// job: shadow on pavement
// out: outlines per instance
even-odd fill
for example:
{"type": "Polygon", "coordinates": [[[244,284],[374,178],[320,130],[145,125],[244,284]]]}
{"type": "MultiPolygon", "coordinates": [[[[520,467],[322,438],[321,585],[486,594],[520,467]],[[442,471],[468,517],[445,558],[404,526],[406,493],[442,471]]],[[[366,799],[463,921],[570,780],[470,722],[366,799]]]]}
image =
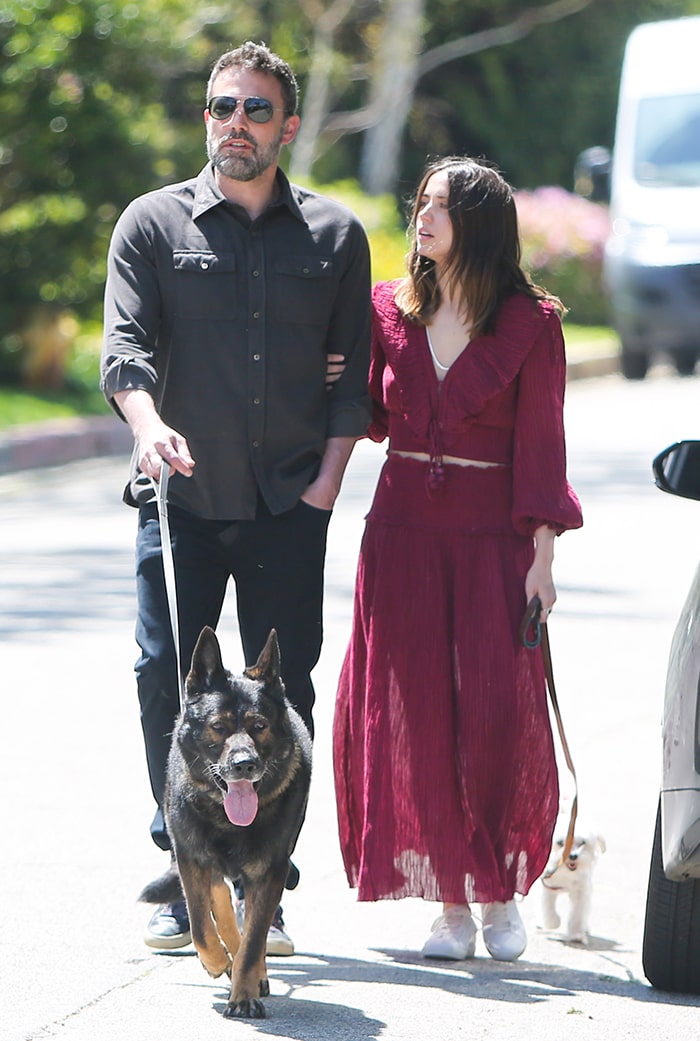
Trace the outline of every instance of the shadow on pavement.
{"type": "Polygon", "coordinates": [[[86,548],[79,551],[54,549],[46,552],[15,552],[4,568],[2,591],[0,595],[0,639],[12,639],[22,634],[38,632],[55,636],[60,633],[85,631],[87,626],[114,621],[131,622],[135,612],[135,588],[133,554],[120,549],[86,548]]]}
{"type": "MultiPolygon", "coordinates": [[[[379,1041],[387,1027],[387,1022],[366,1015],[358,1005],[364,1004],[368,985],[373,985],[388,993],[391,1007],[413,1007],[440,1000],[437,994],[522,1006],[539,1005],[553,999],[564,999],[571,1004],[567,1014],[584,1014],[576,1004],[587,995],[624,997],[648,1004],[692,1007],[700,1005],[700,998],[655,991],[643,981],[573,968],[520,960],[514,963],[500,963],[481,957],[462,963],[427,962],[418,955],[406,950],[376,949],[381,961],[326,957],[298,953],[291,959],[269,959],[267,963],[274,994],[266,1001],[268,1019],[244,1021],[260,1034],[300,1041],[356,1041],[360,1038],[379,1041]],[[424,988],[425,997],[403,996],[396,988],[424,988]],[[337,1002],[338,991],[348,995],[345,1002],[337,1002]],[[318,1001],[308,996],[318,991],[318,1001]]],[[[217,980],[210,1009],[222,1014],[228,995],[228,989],[217,980]]],[[[615,950],[615,942],[600,939],[597,950],[615,950]]],[[[442,1010],[436,1009],[438,1020],[442,1010]]]]}

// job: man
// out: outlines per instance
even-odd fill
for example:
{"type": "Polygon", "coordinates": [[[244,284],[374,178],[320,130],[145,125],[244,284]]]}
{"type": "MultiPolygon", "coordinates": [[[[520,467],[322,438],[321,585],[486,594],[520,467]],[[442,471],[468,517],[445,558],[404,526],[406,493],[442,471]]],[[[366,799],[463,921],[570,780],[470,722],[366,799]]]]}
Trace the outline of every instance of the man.
{"type": "MultiPolygon", "coordinates": [[[[186,671],[200,628],[218,623],[229,577],[235,580],[239,624],[246,663],[255,661],[272,626],[278,631],[287,694],[311,730],[314,695],[310,674],[319,657],[322,637],[322,589],[327,525],[354,442],[365,432],[369,417],[367,391],[370,313],[368,244],[359,220],[338,204],[290,184],[278,166],[280,148],[294,139],[299,126],[296,82],[289,66],[264,46],[248,42],[218,58],[209,80],[204,114],[209,162],[197,178],[152,192],[132,202],[116,225],[109,252],[102,378],[104,395],[134,431],[135,447],[125,501],[140,508],[137,547],[137,682],[151,787],[158,807],[150,832],[158,847],[170,849],[162,813],[166,763],[178,700],[175,655],[165,589],[158,517],[151,481],[159,478],[163,459],[169,464],[168,509],[176,573],[182,669],[186,671]],[[342,355],[339,378],[326,390],[326,371],[342,355]]],[[[185,902],[159,907],[147,926],[146,944],[167,948],[184,946],[190,938],[185,902]]],[[[268,939],[268,953],[293,953],[279,911],[268,939]]]]}

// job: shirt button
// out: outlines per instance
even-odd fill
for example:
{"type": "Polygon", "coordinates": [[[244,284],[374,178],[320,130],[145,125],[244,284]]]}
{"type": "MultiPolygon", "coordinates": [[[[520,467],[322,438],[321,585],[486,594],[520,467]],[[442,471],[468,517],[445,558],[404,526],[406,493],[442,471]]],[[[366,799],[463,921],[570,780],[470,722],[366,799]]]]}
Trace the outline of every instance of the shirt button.
{"type": "Polygon", "coordinates": [[[261,356],[258,354],[254,354],[253,356],[253,360],[256,362],[260,361],[261,356]]]}
{"type": "Polygon", "coordinates": [[[260,403],[260,399],[258,398],[254,398],[253,400],[253,404],[255,405],[259,405],[260,403]]]}
{"type": "Polygon", "coordinates": [[[254,313],[253,311],[252,317],[255,319],[259,319],[260,317],[260,312],[256,311],[254,313]]]}
{"type": "Polygon", "coordinates": [[[302,269],[304,274],[309,274],[309,269],[310,268],[306,267],[302,269]]]}
{"type": "Polygon", "coordinates": [[[260,272],[256,269],[255,268],[252,272],[252,276],[256,278],[259,277],[260,272]]]}
{"type": "Polygon", "coordinates": [[[252,445],[254,448],[258,448],[260,446],[260,442],[256,440],[255,439],[252,443],[252,445]]]}
{"type": "Polygon", "coordinates": [[[205,261],[201,261],[201,268],[206,271],[209,267],[209,263],[205,261]]]}

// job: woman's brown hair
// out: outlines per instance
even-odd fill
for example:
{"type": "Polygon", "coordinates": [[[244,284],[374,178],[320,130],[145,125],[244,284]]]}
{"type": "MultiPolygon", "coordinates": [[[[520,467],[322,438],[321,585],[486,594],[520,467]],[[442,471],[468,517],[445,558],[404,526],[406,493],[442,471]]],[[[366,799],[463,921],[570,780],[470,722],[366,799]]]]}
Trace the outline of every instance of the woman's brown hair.
{"type": "Polygon", "coordinates": [[[426,326],[439,307],[442,297],[436,274],[434,261],[420,255],[415,235],[416,224],[428,180],[436,173],[446,171],[449,185],[448,211],[453,230],[452,244],[443,270],[449,292],[465,301],[473,337],[493,331],[496,315],[504,299],[518,292],[539,300],[550,301],[561,314],[566,310],[558,299],[533,282],[521,267],[521,248],[516,209],[512,189],[495,167],[485,161],[462,157],[447,157],[432,162],[426,169],[417,189],[410,225],[413,241],[407,260],[408,273],[396,293],[397,304],[407,318],[426,326]]]}

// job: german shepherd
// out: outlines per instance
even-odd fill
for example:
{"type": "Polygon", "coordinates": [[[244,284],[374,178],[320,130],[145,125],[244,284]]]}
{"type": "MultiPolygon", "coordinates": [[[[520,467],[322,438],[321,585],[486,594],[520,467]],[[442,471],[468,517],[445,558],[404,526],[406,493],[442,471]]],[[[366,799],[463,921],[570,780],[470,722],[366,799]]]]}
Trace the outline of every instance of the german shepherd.
{"type": "Polygon", "coordinates": [[[180,879],[187,904],[193,941],[203,966],[213,978],[226,973],[232,978],[229,1000],[223,1014],[226,1018],[265,1018],[265,1008],[259,998],[270,995],[264,956],[267,934],[287,880],[289,861],[305,816],[311,773],[311,740],[305,724],[287,700],[280,674],[280,655],[276,632],[272,630],[256,664],[235,677],[223,667],[219,643],[212,629],[205,626],[199,637],[185,684],[185,704],[175,726],[168,764],[165,804],[166,822],[177,866],[145,888],[139,899],[153,904],[181,899],[180,879]],[[228,881],[241,880],[245,893],[245,919],[242,938],[239,934],[228,881]]]}

